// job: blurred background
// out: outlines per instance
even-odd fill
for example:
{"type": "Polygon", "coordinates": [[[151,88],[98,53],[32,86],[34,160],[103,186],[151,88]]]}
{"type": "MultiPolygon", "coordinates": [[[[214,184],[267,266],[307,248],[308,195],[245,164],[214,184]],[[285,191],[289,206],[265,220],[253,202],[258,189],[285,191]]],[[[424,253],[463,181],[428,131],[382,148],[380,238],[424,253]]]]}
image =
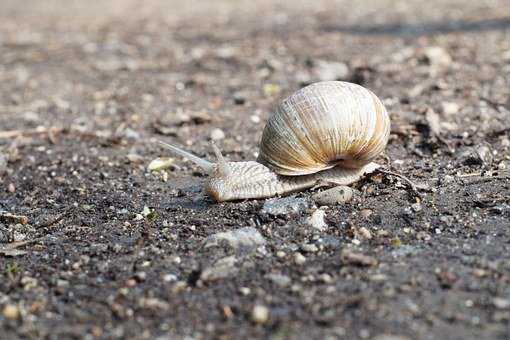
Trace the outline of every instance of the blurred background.
{"type": "MultiPolygon", "coordinates": [[[[307,1],[165,0],[0,0],[0,218],[0,338],[64,338],[209,339],[213,333],[217,339],[356,339],[393,340],[428,339],[509,339],[510,287],[508,173],[510,166],[510,0],[314,0],[307,1]],[[392,131],[383,161],[400,173],[435,190],[417,195],[392,176],[372,176],[355,185],[353,201],[327,208],[327,230],[319,232],[308,226],[309,208],[299,215],[266,216],[262,200],[217,205],[201,196],[203,174],[178,156],[166,160],[168,171],[149,172],[148,165],[156,157],[169,154],[154,143],[156,139],[180,145],[201,156],[212,158],[211,140],[216,140],[229,160],[254,160],[266,117],[282,98],[312,82],[340,79],[361,84],[380,96],[391,116],[392,131]],[[244,256],[229,248],[203,246],[206,239],[249,226],[264,240],[266,250],[244,256]],[[357,250],[350,263],[339,254],[344,248],[357,250]],[[219,264],[235,252],[235,269],[219,264]],[[207,282],[202,273],[217,271],[219,281],[207,282]],[[254,303],[263,304],[262,313],[255,312],[254,303]]],[[[311,192],[300,194],[303,201],[311,192]]]]}
{"type": "MultiPolygon", "coordinates": [[[[175,136],[174,123],[186,126],[178,132],[182,140],[189,143],[189,125],[178,120],[209,120],[211,112],[220,117],[245,117],[251,137],[258,138],[260,127],[256,126],[279,98],[310,82],[337,79],[357,82],[374,89],[391,107],[412,97],[414,104],[434,102],[434,98],[419,96],[427,86],[431,75],[446,75],[454,81],[461,80],[467,85],[473,77],[506,83],[501,78],[501,66],[508,72],[509,48],[510,2],[505,0],[398,1],[394,0],[359,1],[241,1],[229,0],[207,1],[142,1],[122,0],[100,1],[25,1],[1,0],[0,7],[0,123],[4,130],[45,125],[80,125],[87,130],[131,129],[134,138],[150,130],[144,128],[162,122],[158,132],[175,136]],[[441,49],[425,49],[441,44],[441,49]]],[[[227,128],[237,128],[242,121],[225,122],[227,128]]],[[[196,128],[193,132],[203,136],[211,129],[196,128]]],[[[493,94],[497,100],[507,100],[502,92],[493,94]]]]}

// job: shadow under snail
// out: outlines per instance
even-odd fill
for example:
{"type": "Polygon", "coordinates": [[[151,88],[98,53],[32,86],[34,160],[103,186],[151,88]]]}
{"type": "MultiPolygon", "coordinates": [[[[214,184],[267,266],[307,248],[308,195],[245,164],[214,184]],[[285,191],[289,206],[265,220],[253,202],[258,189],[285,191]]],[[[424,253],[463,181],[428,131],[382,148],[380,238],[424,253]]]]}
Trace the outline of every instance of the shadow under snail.
{"type": "MultiPolygon", "coordinates": [[[[217,163],[209,162],[175,146],[160,142],[162,145],[199,166],[210,176],[205,185],[205,190],[216,202],[266,198],[304,190],[321,184],[336,185],[348,185],[357,181],[364,175],[380,169],[380,165],[373,162],[384,150],[388,141],[390,130],[390,121],[389,116],[383,104],[371,91],[357,84],[337,81],[328,81],[315,83],[298,90],[280,103],[268,120],[263,132],[260,144],[260,152],[257,161],[231,162],[226,161],[217,146],[213,143],[213,149],[217,158],[217,163]]],[[[403,178],[414,187],[411,182],[401,175],[386,172],[403,178]]]]}

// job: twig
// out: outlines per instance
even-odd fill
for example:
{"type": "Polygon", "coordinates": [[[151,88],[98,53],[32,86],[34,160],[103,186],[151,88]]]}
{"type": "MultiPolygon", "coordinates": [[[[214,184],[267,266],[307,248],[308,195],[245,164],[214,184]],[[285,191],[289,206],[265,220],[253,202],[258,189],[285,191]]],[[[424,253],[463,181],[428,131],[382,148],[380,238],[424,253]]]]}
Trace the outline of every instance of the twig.
{"type": "Polygon", "coordinates": [[[408,178],[403,175],[391,171],[386,169],[379,168],[375,171],[379,171],[381,173],[397,177],[401,179],[408,184],[411,189],[416,193],[419,194],[419,190],[427,191],[431,191],[430,187],[426,185],[422,184],[417,184],[412,181],[408,178]]]}
{"type": "Polygon", "coordinates": [[[40,128],[21,130],[12,130],[0,131],[0,139],[11,139],[16,138],[22,136],[29,136],[50,133],[54,134],[63,131],[63,129],[62,128],[52,127],[48,128],[44,128],[38,127],[40,128]]]}
{"type": "Polygon", "coordinates": [[[9,213],[0,213],[0,220],[1,222],[10,223],[19,223],[24,225],[28,223],[28,217],[23,215],[16,215],[9,213]]]}

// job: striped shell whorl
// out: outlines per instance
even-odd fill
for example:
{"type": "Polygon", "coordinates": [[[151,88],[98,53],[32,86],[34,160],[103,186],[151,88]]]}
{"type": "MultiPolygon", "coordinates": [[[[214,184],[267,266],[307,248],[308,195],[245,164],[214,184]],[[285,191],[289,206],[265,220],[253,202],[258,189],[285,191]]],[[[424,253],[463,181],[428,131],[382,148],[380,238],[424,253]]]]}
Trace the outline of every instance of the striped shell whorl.
{"type": "Polygon", "coordinates": [[[284,100],[270,117],[263,131],[258,161],[279,174],[292,176],[315,173],[338,165],[347,168],[360,168],[369,163],[382,153],[388,141],[390,128],[389,116],[382,102],[370,91],[359,85],[337,81],[315,83],[299,90],[284,100]]]}

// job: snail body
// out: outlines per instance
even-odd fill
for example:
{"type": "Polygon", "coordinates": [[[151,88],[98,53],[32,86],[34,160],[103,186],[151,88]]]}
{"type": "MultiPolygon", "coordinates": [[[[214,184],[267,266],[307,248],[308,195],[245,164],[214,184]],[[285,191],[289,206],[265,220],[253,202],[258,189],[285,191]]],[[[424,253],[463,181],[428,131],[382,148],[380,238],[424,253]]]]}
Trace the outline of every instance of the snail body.
{"type": "Polygon", "coordinates": [[[212,145],[218,159],[216,163],[208,162],[172,145],[162,143],[168,148],[197,164],[210,175],[204,190],[217,202],[256,198],[266,198],[308,189],[322,182],[340,185],[346,185],[356,182],[364,175],[377,169],[380,166],[372,161],[383,152],[389,138],[390,124],[388,113],[379,99],[370,91],[361,86],[347,82],[330,81],[314,83],[299,90],[281,102],[269,118],[262,134],[258,161],[236,162],[227,162],[217,147],[212,145]]]}

